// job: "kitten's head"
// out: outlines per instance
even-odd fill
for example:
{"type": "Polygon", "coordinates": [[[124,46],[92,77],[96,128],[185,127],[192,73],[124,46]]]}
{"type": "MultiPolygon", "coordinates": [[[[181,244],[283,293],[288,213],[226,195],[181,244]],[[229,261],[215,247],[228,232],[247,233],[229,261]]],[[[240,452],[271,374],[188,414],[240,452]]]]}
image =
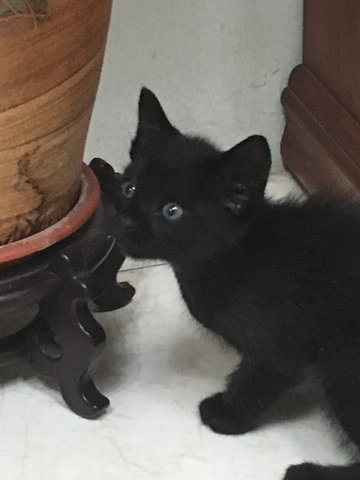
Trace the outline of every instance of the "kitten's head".
{"type": "Polygon", "coordinates": [[[256,208],[262,201],[271,163],[269,147],[264,137],[253,136],[238,144],[229,151],[222,152],[205,140],[180,133],[169,121],[155,95],[143,87],[139,101],[139,121],[136,135],[132,142],[130,153],[131,162],[124,172],[123,193],[127,204],[122,215],[123,235],[122,241],[125,254],[138,258],[163,259],[173,263],[178,263],[209,257],[235,244],[244,234],[256,208]]]}

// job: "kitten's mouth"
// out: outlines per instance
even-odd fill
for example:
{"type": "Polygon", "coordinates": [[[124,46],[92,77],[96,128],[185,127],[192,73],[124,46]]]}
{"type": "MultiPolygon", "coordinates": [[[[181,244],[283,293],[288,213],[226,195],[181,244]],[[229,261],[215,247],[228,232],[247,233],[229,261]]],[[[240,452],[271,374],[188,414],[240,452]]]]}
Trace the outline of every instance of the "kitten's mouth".
{"type": "Polygon", "coordinates": [[[150,257],[145,253],[144,255],[143,249],[142,249],[132,241],[127,240],[129,239],[124,238],[120,238],[119,240],[118,238],[118,245],[122,255],[126,257],[131,257],[135,259],[146,259],[150,257]]]}
{"type": "Polygon", "coordinates": [[[154,250],[157,251],[157,248],[153,249],[155,248],[147,243],[145,233],[135,224],[134,226],[127,224],[126,226],[122,224],[117,240],[119,249],[122,255],[127,257],[131,257],[135,259],[156,259],[160,258],[155,254],[154,256],[154,250]]]}

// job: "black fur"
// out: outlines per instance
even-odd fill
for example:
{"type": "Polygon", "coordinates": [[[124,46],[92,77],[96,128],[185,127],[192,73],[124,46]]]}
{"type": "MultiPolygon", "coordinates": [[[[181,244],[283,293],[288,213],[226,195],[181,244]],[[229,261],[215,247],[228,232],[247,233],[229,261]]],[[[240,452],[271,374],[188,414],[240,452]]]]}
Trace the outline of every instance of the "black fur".
{"type": "MultiPolygon", "coordinates": [[[[200,414],[203,422],[216,432],[224,434],[241,434],[258,427],[260,417],[280,395],[298,381],[306,366],[313,363],[322,374],[324,387],[334,411],[350,438],[360,447],[360,210],[357,205],[313,197],[301,204],[286,201],[276,205],[264,199],[264,190],[270,167],[270,153],[266,140],[259,136],[250,137],[227,152],[221,152],[207,141],[181,134],[167,119],[156,97],[148,89],[143,89],[139,100],[139,126],[130,152],[132,161],[124,173],[125,181],[131,181],[136,187],[135,195],[128,201],[123,214],[123,248],[128,255],[138,258],[164,259],[172,265],[189,310],[198,321],[218,334],[242,353],[244,359],[231,377],[226,390],[204,400],[200,405],[200,414]],[[175,203],[182,207],[183,214],[175,220],[164,218],[163,205],[175,203]]],[[[306,464],[289,468],[285,480],[345,480],[360,479],[360,464],[347,467],[325,467],[306,464]]]]}

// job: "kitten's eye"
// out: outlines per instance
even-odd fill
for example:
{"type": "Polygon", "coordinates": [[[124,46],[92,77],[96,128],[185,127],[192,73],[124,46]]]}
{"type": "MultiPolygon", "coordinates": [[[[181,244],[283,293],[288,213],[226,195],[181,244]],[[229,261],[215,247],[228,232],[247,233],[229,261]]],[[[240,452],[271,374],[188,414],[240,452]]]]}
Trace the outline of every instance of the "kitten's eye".
{"type": "Polygon", "coordinates": [[[163,216],[168,220],[172,220],[171,221],[179,219],[182,215],[183,214],[183,210],[180,205],[174,203],[170,203],[165,205],[162,209],[163,216]]]}
{"type": "Polygon", "coordinates": [[[128,198],[132,198],[135,193],[136,189],[135,185],[132,182],[128,181],[122,184],[122,192],[124,196],[128,198]]]}

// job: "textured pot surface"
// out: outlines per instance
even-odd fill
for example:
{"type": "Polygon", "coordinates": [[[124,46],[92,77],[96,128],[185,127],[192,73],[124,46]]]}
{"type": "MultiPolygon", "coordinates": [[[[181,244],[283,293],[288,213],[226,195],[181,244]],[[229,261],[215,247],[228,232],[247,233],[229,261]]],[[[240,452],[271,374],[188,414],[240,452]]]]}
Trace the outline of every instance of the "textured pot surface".
{"type": "Polygon", "coordinates": [[[100,75],[111,9],[111,0],[84,0],[78,3],[71,0],[49,0],[47,10],[40,15],[0,16],[0,240],[0,244],[8,243],[41,231],[61,219],[74,205],[78,199],[84,147],[100,75]]]}
{"type": "Polygon", "coordinates": [[[0,267],[7,263],[23,259],[37,252],[39,252],[55,244],[68,237],[82,227],[88,220],[97,208],[100,198],[100,187],[97,178],[91,169],[87,166],[83,165],[82,169],[80,193],[77,201],[72,209],[63,217],[59,221],[42,231],[6,245],[0,246],[0,267]]]}

